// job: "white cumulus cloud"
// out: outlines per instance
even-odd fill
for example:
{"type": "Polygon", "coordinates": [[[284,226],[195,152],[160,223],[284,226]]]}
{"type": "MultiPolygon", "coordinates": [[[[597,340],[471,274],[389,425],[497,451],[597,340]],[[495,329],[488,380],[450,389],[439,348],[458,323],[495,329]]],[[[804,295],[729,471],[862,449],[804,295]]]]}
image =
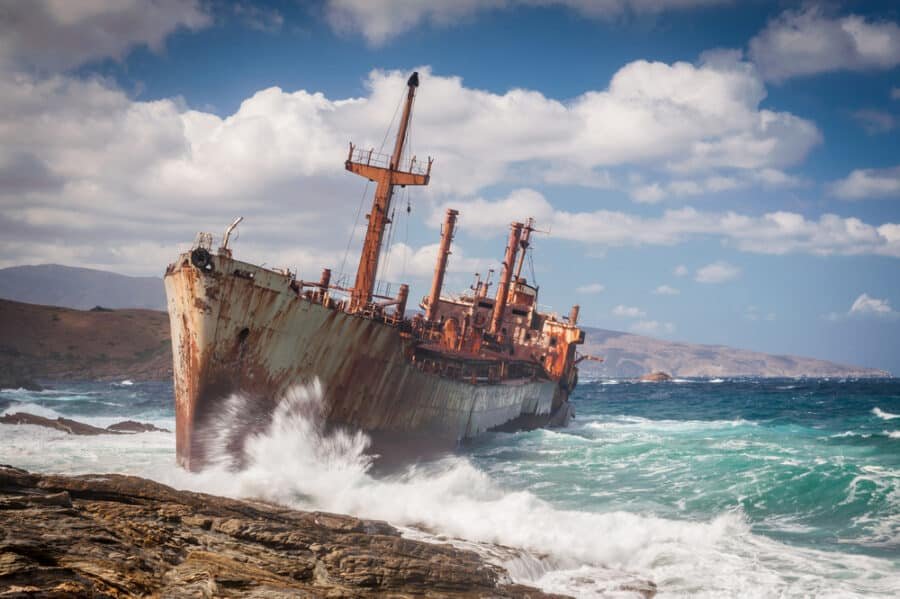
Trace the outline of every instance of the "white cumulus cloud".
{"type": "Polygon", "coordinates": [[[834,17],[828,15],[819,7],[814,5],[798,10],[788,10],[771,21],[749,44],[749,54],[767,79],[779,81],[794,77],[840,70],[860,70],[889,69],[900,64],[900,27],[895,21],[873,20],[857,15],[834,17]]]}
{"type": "Polygon", "coordinates": [[[404,0],[328,0],[325,7],[326,18],[334,29],[343,33],[360,33],[371,45],[380,45],[397,36],[424,24],[440,27],[447,27],[473,18],[488,11],[507,10],[519,7],[546,7],[559,6],[571,9],[588,18],[610,19],[630,14],[651,14],[660,12],[727,3],[731,0],[433,0],[420,2],[404,0]]]}
{"type": "MultiPolygon", "coordinates": [[[[886,223],[879,225],[868,224],[855,217],[842,217],[832,214],[824,214],[815,219],[794,212],[778,211],[757,216],[732,212],[701,211],[690,207],[664,210],[659,216],[647,217],[621,211],[601,210],[586,212],[572,212],[556,209],[538,191],[518,189],[505,198],[493,201],[480,198],[453,202],[452,206],[466,214],[466,228],[471,231],[496,231],[507,226],[510,219],[534,216],[542,226],[550,227],[553,237],[602,246],[674,245],[691,240],[707,238],[721,239],[725,245],[747,252],[763,254],[863,255],[870,254],[900,257],[900,224],[886,223]]],[[[438,228],[443,209],[433,211],[429,223],[438,228]]],[[[679,266],[675,271],[675,275],[684,276],[688,270],[679,266]]]]}
{"type": "Polygon", "coordinates": [[[672,296],[681,294],[678,289],[668,285],[661,285],[653,290],[653,293],[657,295],[668,295],[672,296]]]}
{"type": "Polygon", "coordinates": [[[641,318],[646,316],[645,312],[637,307],[621,305],[618,305],[613,308],[612,313],[614,316],[626,318],[641,318]]]}
{"type": "Polygon", "coordinates": [[[845,178],[834,182],[830,188],[832,194],[840,198],[850,200],[858,200],[871,198],[900,197],[900,165],[892,168],[882,169],[855,169],[845,178]]]}
{"type": "MultiPolygon", "coordinates": [[[[130,239],[140,238],[164,247],[191,237],[197,229],[223,225],[237,215],[253,216],[241,226],[247,240],[266,230],[258,258],[288,256],[299,244],[339,254],[349,233],[349,221],[334,214],[355,214],[362,183],[342,170],[349,140],[378,149],[409,73],[372,71],[361,97],[331,98],[311,90],[261,89],[243,101],[237,111],[225,117],[190,108],[175,99],[136,101],[109,82],[57,74],[44,76],[0,69],[0,190],[0,246],[5,264],[66,259],[134,273],[157,272],[158,256],[147,253],[142,264],[124,264],[130,239]],[[94,252],[96,239],[105,239],[106,253],[94,252]],[[51,251],[57,239],[66,239],[67,247],[51,251]]],[[[702,180],[713,179],[717,168],[762,173],[798,162],[822,137],[813,123],[789,114],[758,108],[766,92],[751,64],[718,59],[695,64],[636,61],[621,67],[607,86],[563,103],[532,90],[514,89],[499,94],[466,87],[459,77],[441,77],[422,67],[410,153],[437,157],[429,188],[408,191],[415,199],[470,197],[486,186],[520,179],[522,172],[571,174],[556,183],[581,184],[581,173],[595,173],[597,185],[605,184],[604,169],[619,165],[704,171],[702,180]]],[[[460,225],[477,231],[482,223],[500,223],[490,233],[507,228],[511,214],[536,217],[572,238],[603,244],[673,243],[693,235],[719,231],[720,223],[691,224],[692,215],[673,213],[658,223],[621,213],[574,214],[557,211],[538,192],[524,189],[500,202],[469,199],[460,225]]]]}
{"type": "Polygon", "coordinates": [[[695,280],[702,283],[720,283],[736,279],[740,274],[740,268],[723,261],[718,261],[700,268],[695,275],[695,280]]]}
{"type": "Polygon", "coordinates": [[[135,46],[145,45],[156,51],[161,50],[165,37],[180,27],[195,30],[210,25],[213,20],[198,0],[117,0],[113,2],[78,0],[13,0],[4,3],[0,11],[0,66],[23,65],[27,67],[51,71],[65,70],[93,60],[108,58],[121,59],[135,46]]]}
{"type": "Polygon", "coordinates": [[[886,316],[892,316],[897,314],[892,308],[888,300],[871,297],[867,293],[862,293],[853,303],[849,311],[849,315],[863,315],[886,316]]]}

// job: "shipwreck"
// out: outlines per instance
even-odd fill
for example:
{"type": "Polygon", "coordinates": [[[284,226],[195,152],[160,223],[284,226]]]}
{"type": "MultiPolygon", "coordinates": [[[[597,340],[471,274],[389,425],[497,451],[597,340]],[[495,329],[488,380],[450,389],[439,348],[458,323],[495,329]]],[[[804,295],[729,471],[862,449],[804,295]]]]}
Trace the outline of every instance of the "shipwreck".
{"type": "Polygon", "coordinates": [[[403,157],[419,77],[415,72],[409,79],[392,155],[384,156],[351,145],[345,169],[377,184],[353,286],[334,282],[327,267],[316,280],[301,280],[292,272],[235,260],[228,243],[238,218],[226,231],[219,247],[214,249],[212,235],[200,233],[192,248],[169,265],[164,276],[173,344],[177,463],[197,471],[214,457],[201,431],[212,424],[225,399],[237,391],[251,398],[258,413],[267,413],[290,387],[318,379],[325,390],[325,417],[328,425],[367,432],[376,443],[451,448],[486,431],[565,426],[574,414],[568,398],[577,384],[577,347],[585,338],[578,326],[578,305],[564,318],[538,309],[538,287],[522,277],[522,268],[535,228],[531,218],[511,225],[495,293],[489,293],[492,282],[478,278],[470,290],[460,295],[443,295],[443,284],[459,212],[447,210],[430,292],[420,303],[421,312],[407,316],[409,285],[401,284],[395,294],[376,293],[376,278],[395,187],[429,185],[432,162],[403,157]]]}

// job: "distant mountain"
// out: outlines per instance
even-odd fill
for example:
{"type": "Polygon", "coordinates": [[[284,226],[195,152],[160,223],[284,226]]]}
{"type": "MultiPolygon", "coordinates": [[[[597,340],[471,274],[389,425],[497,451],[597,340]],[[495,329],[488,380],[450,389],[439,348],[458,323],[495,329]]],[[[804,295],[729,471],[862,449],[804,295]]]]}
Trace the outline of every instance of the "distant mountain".
{"type": "Polygon", "coordinates": [[[843,365],[819,359],[769,354],[717,345],[703,345],[669,341],[621,332],[594,328],[586,328],[586,341],[580,352],[604,358],[603,363],[585,361],[580,365],[581,376],[606,376],[620,378],[637,377],[650,372],[663,371],[677,377],[734,377],[738,376],[767,377],[870,377],[890,376],[887,372],[875,369],[843,365]]]}
{"type": "MultiPolygon", "coordinates": [[[[103,271],[54,265],[0,268],[0,298],[43,305],[30,307],[0,301],[0,321],[5,321],[0,338],[0,371],[21,372],[23,365],[33,377],[74,376],[81,368],[83,376],[114,376],[114,372],[145,378],[172,366],[169,355],[155,354],[153,366],[125,360],[126,356],[147,356],[148,347],[169,353],[167,317],[165,313],[131,310],[126,314],[118,309],[138,309],[165,310],[166,304],[162,279],[155,277],[130,277],[103,271]],[[103,343],[99,345],[86,336],[74,333],[61,336],[67,323],[76,327],[72,330],[104,330],[103,343]],[[121,361],[110,366],[110,371],[100,367],[113,346],[123,353],[121,361]],[[116,309],[113,313],[77,313],[47,306],[60,306],[84,310],[99,306],[116,309]],[[52,329],[45,328],[48,322],[54,323],[52,329]],[[88,358],[94,362],[87,364],[82,358],[88,358]]],[[[586,328],[586,342],[580,352],[604,358],[604,363],[585,361],[580,366],[583,377],[600,376],[630,378],[662,370],[677,377],[755,376],[760,377],[868,377],[889,375],[879,370],[838,364],[817,359],[767,354],[723,346],[703,345],[669,341],[597,328],[586,328]]]]}
{"type": "Polygon", "coordinates": [[[19,266],[0,269],[0,298],[23,302],[80,309],[89,309],[96,306],[112,308],[139,308],[165,310],[166,302],[162,279],[158,277],[131,277],[104,271],[51,264],[30,266],[19,266]]]}

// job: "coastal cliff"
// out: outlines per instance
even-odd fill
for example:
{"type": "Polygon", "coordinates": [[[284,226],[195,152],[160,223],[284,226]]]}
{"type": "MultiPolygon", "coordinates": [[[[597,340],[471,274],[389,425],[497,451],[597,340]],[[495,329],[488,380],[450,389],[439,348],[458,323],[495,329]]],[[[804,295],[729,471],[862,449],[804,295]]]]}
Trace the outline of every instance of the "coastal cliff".
{"type": "Polygon", "coordinates": [[[400,597],[423,596],[467,597],[551,597],[535,589],[509,583],[505,572],[470,551],[404,538],[388,523],[320,512],[301,512],[259,502],[242,501],[177,490],[161,484],[133,476],[115,475],[57,476],[36,474],[0,465],[0,590],[3,596],[92,597],[152,596],[175,597],[400,597]]]}

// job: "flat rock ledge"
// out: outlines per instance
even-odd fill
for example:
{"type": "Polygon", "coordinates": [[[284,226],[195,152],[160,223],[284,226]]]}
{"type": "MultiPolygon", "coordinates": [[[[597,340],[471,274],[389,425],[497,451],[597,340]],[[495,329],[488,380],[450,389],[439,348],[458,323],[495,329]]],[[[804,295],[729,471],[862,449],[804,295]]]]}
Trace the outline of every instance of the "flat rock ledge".
{"type": "Polygon", "coordinates": [[[303,512],[259,502],[243,501],[178,490],[146,479],[122,475],[89,475],[73,477],[37,474],[0,465],[0,597],[374,597],[553,597],[533,588],[511,584],[502,568],[486,563],[478,554],[443,544],[432,544],[404,538],[388,523],[320,512],[303,512]]]}
{"type": "Polygon", "coordinates": [[[54,429],[75,435],[128,434],[133,434],[143,432],[171,432],[166,429],[160,428],[152,424],[138,422],[130,420],[116,423],[104,428],[97,427],[84,423],[62,417],[52,419],[25,412],[0,415],[0,424],[17,425],[31,425],[54,429]]]}

